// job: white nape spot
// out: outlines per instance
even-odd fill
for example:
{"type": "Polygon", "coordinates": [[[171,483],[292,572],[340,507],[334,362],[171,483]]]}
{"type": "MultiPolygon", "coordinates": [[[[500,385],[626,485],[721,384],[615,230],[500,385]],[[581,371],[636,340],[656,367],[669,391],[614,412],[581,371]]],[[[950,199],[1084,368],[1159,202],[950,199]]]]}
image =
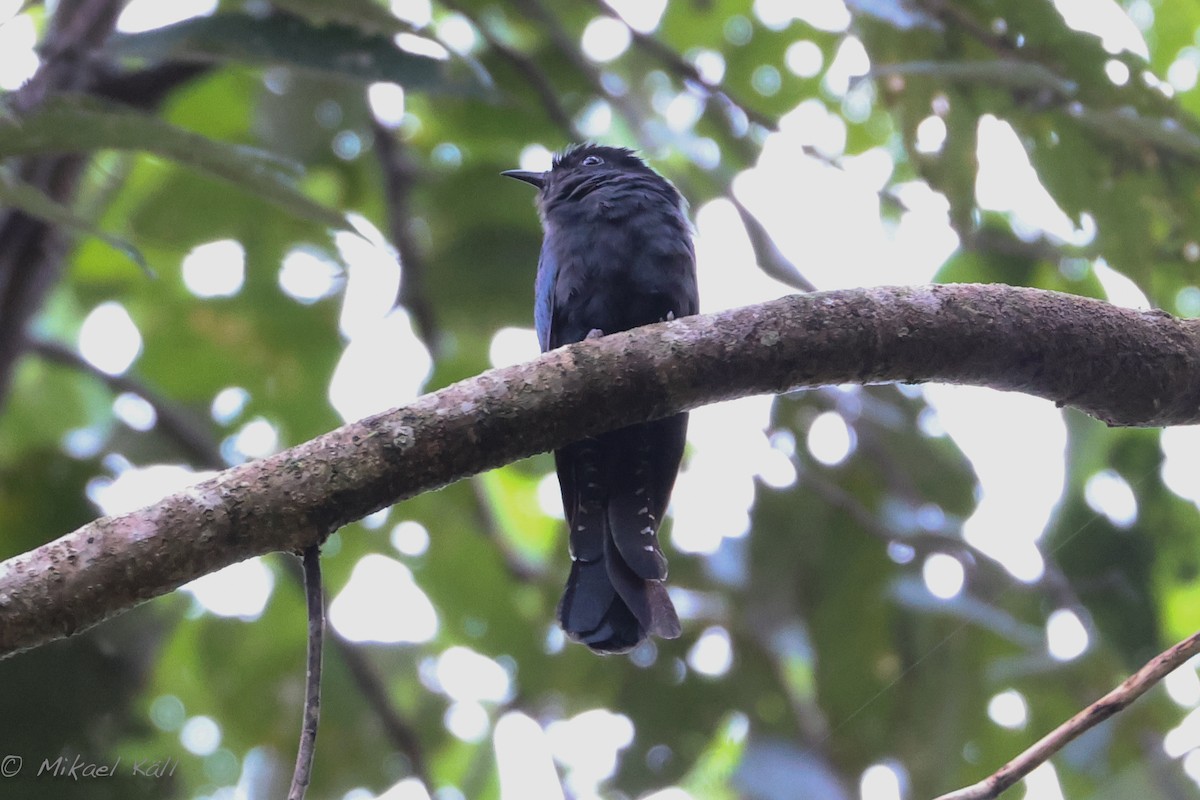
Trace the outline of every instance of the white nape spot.
{"type": "Polygon", "coordinates": [[[329,400],[342,419],[348,422],[390,409],[417,397],[432,368],[432,360],[427,349],[416,336],[407,313],[397,308],[384,318],[358,330],[346,347],[335,369],[329,390],[329,400]],[[380,363],[388,363],[393,366],[386,370],[379,370],[380,363]]]}
{"type": "Polygon", "coordinates": [[[432,5],[431,0],[391,0],[390,5],[391,12],[399,19],[405,21],[418,28],[428,25],[432,20],[432,5]]]}
{"type": "Polygon", "coordinates": [[[205,611],[220,617],[236,617],[246,621],[259,619],[274,589],[274,575],[260,558],[255,557],[226,567],[196,579],[182,586],[181,590],[189,593],[205,611]]]}
{"type": "Polygon", "coordinates": [[[468,54],[475,49],[479,42],[478,36],[474,28],[468,19],[457,13],[451,13],[439,19],[435,27],[439,40],[456,53],[463,55],[468,54]]]}
{"type": "Polygon", "coordinates": [[[180,731],[180,741],[183,747],[191,753],[198,756],[207,756],[215,752],[221,743],[221,729],[217,722],[208,716],[197,716],[189,719],[183,725],[180,731]]]}
{"type": "Polygon", "coordinates": [[[592,19],[585,28],[581,38],[581,48],[585,56],[596,63],[606,63],[619,57],[628,49],[632,37],[628,26],[622,21],[606,16],[599,16],[592,19]]]}
{"type": "Polygon", "coordinates": [[[471,701],[450,702],[443,716],[443,724],[450,733],[460,740],[469,743],[478,743],[486,736],[489,726],[489,719],[487,711],[480,703],[471,701]]]}
{"type": "Polygon", "coordinates": [[[526,362],[536,357],[541,353],[536,333],[532,328],[514,327],[502,327],[493,335],[489,348],[489,360],[492,366],[498,368],[526,362]]]}
{"type": "Polygon", "coordinates": [[[731,640],[727,630],[719,626],[713,626],[704,631],[687,654],[687,662],[692,669],[705,676],[718,677],[727,673],[732,665],[733,655],[731,640]]]}
{"type": "Polygon", "coordinates": [[[1062,608],[1051,613],[1046,624],[1047,647],[1050,655],[1057,661],[1069,661],[1081,656],[1089,647],[1089,635],[1078,615],[1071,609],[1062,608]]]}
{"type": "Polygon", "coordinates": [[[131,429],[142,432],[152,430],[157,420],[157,413],[152,405],[139,395],[127,391],[118,395],[113,402],[113,411],[115,416],[131,429]]]}
{"type": "Polygon", "coordinates": [[[243,425],[231,438],[231,445],[234,455],[241,460],[246,460],[265,457],[275,452],[279,444],[279,437],[278,432],[274,425],[264,418],[256,417],[243,425]]]}
{"type": "Polygon", "coordinates": [[[1138,506],[1136,497],[1129,483],[1118,473],[1112,470],[1104,470],[1093,475],[1086,481],[1084,494],[1086,502],[1092,510],[1105,516],[1116,527],[1125,529],[1131,527],[1138,519],[1138,506]]]}
{"type": "Polygon", "coordinates": [[[213,419],[220,424],[225,425],[229,424],[241,414],[250,398],[248,391],[241,387],[227,387],[216,394],[212,402],[210,412],[213,419]]]}
{"type": "Polygon", "coordinates": [[[1191,708],[1200,704],[1200,678],[1197,674],[1197,667],[1200,661],[1196,656],[1168,674],[1164,680],[1166,691],[1173,701],[1182,707],[1191,708]]]}
{"type": "Polygon", "coordinates": [[[14,91],[18,89],[35,74],[40,64],[36,49],[38,39],[37,28],[31,14],[0,15],[6,21],[0,22],[0,52],[5,56],[0,61],[0,91],[14,91]]]}
{"type": "Polygon", "coordinates": [[[438,60],[449,60],[451,54],[441,43],[423,36],[410,33],[399,33],[394,38],[395,44],[401,49],[411,54],[428,57],[438,60]]]}
{"type": "Polygon", "coordinates": [[[405,91],[401,85],[391,82],[376,82],[369,85],[367,94],[369,106],[376,121],[387,129],[394,129],[399,127],[404,119],[405,111],[405,91]]]}
{"type": "Polygon", "coordinates": [[[205,298],[235,296],[244,285],[245,271],[245,248],[235,239],[223,239],[196,246],[184,257],[181,267],[182,279],[187,289],[196,297],[205,298]]]}
{"type": "Polygon", "coordinates": [[[1123,86],[1128,83],[1130,76],[1130,69],[1125,63],[1111,58],[1105,65],[1104,69],[1106,75],[1115,86],[1123,86]]]}
{"type": "Polygon", "coordinates": [[[799,77],[806,78],[812,78],[819,74],[824,64],[824,56],[822,50],[814,41],[802,39],[792,43],[785,52],[784,63],[788,70],[799,77]]]}
{"type": "Polygon", "coordinates": [[[1093,34],[1101,39],[1101,43],[1107,53],[1114,54],[1126,50],[1148,61],[1150,57],[1147,45],[1142,33],[1118,3],[1113,0],[1054,0],[1054,5],[1066,24],[1077,31],[1093,34]]]}
{"type": "Polygon", "coordinates": [[[901,800],[904,796],[903,788],[907,780],[907,775],[898,764],[884,762],[874,764],[865,769],[860,777],[859,792],[861,800],[901,800]]]}
{"type": "Polygon", "coordinates": [[[175,465],[153,465],[143,468],[123,467],[113,479],[100,478],[88,483],[87,491],[89,499],[107,516],[129,512],[158,501],[167,495],[184,489],[215,475],[213,471],[196,472],[186,467],[175,465]]]}
{"type": "Polygon", "coordinates": [[[352,641],[400,642],[417,643],[429,641],[436,635],[438,628],[437,613],[429,599],[415,582],[411,571],[399,561],[377,554],[369,554],[357,562],[346,585],[330,603],[329,614],[330,622],[343,636],[352,641]],[[382,608],[405,609],[404,614],[380,614],[382,608]]]}
{"type": "Polygon", "coordinates": [[[279,272],[278,281],[281,288],[288,296],[304,304],[310,304],[330,294],[337,288],[342,276],[342,271],[339,266],[323,255],[306,248],[294,248],[284,256],[279,272]]]}
{"type": "Polygon", "coordinates": [[[550,169],[552,165],[553,153],[544,146],[538,143],[534,143],[523,148],[520,154],[518,163],[520,169],[528,171],[545,171],[550,169]]]}
{"type": "Polygon", "coordinates": [[[957,596],[962,592],[965,582],[965,573],[962,563],[956,558],[946,553],[933,553],[926,558],[922,565],[922,577],[928,590],[936,597],[943,600],[948,600],[957,596]]]}
{"type": "Polygon", "coordinates": [[[423,555],[429,547],[430,539],[428,531],[421,523],[411,520],[406,520],[398,523],[393,527],[390,537],[391,544],[397,551],[406,556],[415,557],[423,555]]]}
{"type": "Polygon", "coordinates": [[[107,301],[95,307],[83,321],[79,334],[78,346],[81,356],[99,370],[110,375],[120,375],[127,371],[142,350],[142,337],[132,318],[121,304],[114,301],[107,301]]]}
{"type": "Polygon", "coordinates": [[[600,708],[583,712],[568,720],[550,722],[546,730],[554,757],[567,769],[566,783],[573,796],[591,796],[599,783],[612,775],[616,770],[618,754],[632,743],[634,735],[634,725],[628,717],[600,708]]]}
{"type": "Polygon", "coordinates": [[[1015,730],[1023,729],[1028,721],[1028,706],[1023,694],[1010,688],[993,696],[989,701],[987,711],[989,717],[993,722],[1002,727],[1015,730]]]}
{"type": "Polygon", "coordinates": [[[500,797],[505,798],[536,798],[548,800],[563,800],[563,792],[551,755],[551,744],[546,734],[536,721],[523,713],[510,712],[503,715],[496,723],[493,735],[493,742],[500,788],[500,797]]]}
{"type": "Polygon", "coordinates": [[[823,465],[832,467],[842,463],[856,448],[856,439],[853,431],[838,412],[828,411],[819,415],[811,424],[806,439],[806,446],[813,458],[823,465]]]}
{"type": "Polygon", "coordinates": [[[657,28],[668,5],[668,0],[606,0],[607,5],[613,9],[629,27],[641,33],[650,33],[657,28]]]}
{"type": "Polygon", "coordinates": [[[131,0],[123,9],[116,22],[116,28],[118,32],[127,34],[143,32],[163,27],[192,18],[211,15],[217,8],[217,0],[173,0],[169,3],[158,0],[131,0]]]}
{"type": "Polygon", "coordinates": [[[941,151],[947,138],[947,130],[945,122],[940,116],[930,115],[921,121],[918,125],[916,131],[915,149],[920,153],[927,154],[934,154],[941,151]]]}
{"type": "Polygon", "coordinates": [[[1108,266],[1105,260],[1101,258],[1093,262],[1092,268],[1095,276],[1100,283],[1105,292],[1106,298],[1111,304],[1139,310],[1148,310],[1152,307],[1150,301],[1138,286],[1130,278],[1108,266]]]}

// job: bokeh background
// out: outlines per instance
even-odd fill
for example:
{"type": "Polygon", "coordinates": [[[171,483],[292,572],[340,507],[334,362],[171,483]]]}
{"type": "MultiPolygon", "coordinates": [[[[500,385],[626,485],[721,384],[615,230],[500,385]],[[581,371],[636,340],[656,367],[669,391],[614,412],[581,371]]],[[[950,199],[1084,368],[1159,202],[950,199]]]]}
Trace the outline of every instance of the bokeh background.
{"type": "MultiPolygon", "coordinates": [[[[691,200],[704,311],[752,303],[799,290],[939,281],[1001,281],[1200,316],[1200,4],[1189,0],[494,0],[0,1],[0,556],[22,553],[103,514],[140,506],[225,466],[256,458],[486,369],[533,357],[532,282],[541,237],[529,188],[498,176],[503,168],[545,169],[553,151],[585,138],[637,148],[691,200]],[[36,94],[21,86],[54,51],[53,23],[84,8],[116,20],[80,59],[84,79],[36,94]]],[[[312,799],[635,798],[925,798],[978,780],[1200,623],[1200,437],[1194,429],[1118,430],[1036,399],[971,387],[841,387],[709,406],[696,412],[665,538],[684,636],[605,659],[564,641],[553,615],[568,563],[552,460],[545,454],[408,501],[337,532],[323,549],[331,628],[312,799]]],[[[294,559],[280,555],[233,565],[80,636],[0,661],[0,753],[25,759],[0,794],[18,798],[280,798],[294,757],[303,692],[304,606],[294,559]],[[36,771],[56,758],[122,764],[114,779],[53,778],[36,771]],[[138,761],[171,775],[131,776],[138,761]]],[[[1188,664],[1131,709],[1084,736],[1011,793],[1031,799],[1196,797],[1200,778],[1200,677],[1188,664]]]]}

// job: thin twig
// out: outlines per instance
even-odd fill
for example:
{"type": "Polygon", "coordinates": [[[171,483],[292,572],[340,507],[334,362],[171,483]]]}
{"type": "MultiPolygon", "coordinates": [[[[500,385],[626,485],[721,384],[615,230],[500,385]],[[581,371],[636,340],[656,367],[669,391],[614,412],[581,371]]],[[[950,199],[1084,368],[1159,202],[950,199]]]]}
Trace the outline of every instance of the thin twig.
{"type": "Polygon", "coordinates": [[[521,74],[537,95],[548,117],[564,134],[568,140],[577,141],[583,138],[560,99],[560,93],[554,86],[549,77],[532,58],[500,40],[491,29],[475,14],[455,0],[441,0],[441,4],[466,18],[478,31],[490,48],[521,74]]]}
{"type": "Polygon", "coordinates": [[[156,417],[156,428],[176,444],[189,461],[204,468],[220,470],[228,466],[210,434],[201,427],[193,417],[181,408],[158,395],[136,379],[123,375],[111,375],[100,370],[67,345],[49,340],[30,337],[27,341],[28,349],[48,361],[83,371],[101,381],[114,392],[135,394],[143,399],[154,409],[156,417]]]}
{"type": "Polygon", "coordinates": [[[308,640],[306,674],[306,690],[301,731],[296,763],[287,800],[303,800],[310,781],[320,714],[320,688],[324,631],[324,604],[321,581],[320,558],[320,546],[313,544],[303,551],[303,562],[306,602],[308,617],[308,640]]]}
{"type": "Polygon", "coordinates": [[[935,800],[992,800],[1044,762],[1081,734],[1125,708],[1174,670],[1200,651],[1200,631],[1158,655],[1106,695],[1085,708],[984,780],[970,786],[940,796],[935,800]]]}
{"type": "MultiPolygon", "coordinates": [[[[778,129],[778,121],[768,115],[754,109],[732,95],[718,84],[706,79],[695,66],[674,50],[653,36],[636,30],[630,29],[634,44],[657,60],[684,81],[695,85],[712,97],[744,114],[748,120],[769,130],[774,131],[778,129]]],[[[615,19],[623,21],[618,13],[602,0],[590,0],[591,4],[600,12],[615,19]]]]}
{"type": "Polygon", "coordinates": [[[428,295],[426,276],[426,263],[418,243],[412,233],[411,194],[417,171],[405,151],[405,146],[384,126],[376,122],[373,126],[374,148],[383,173],[389,235],[399,256],[401,273],[397,302],[411,314],[416,331],[435,359],[440,351],[440,328],[434,306],[428,295]]]}

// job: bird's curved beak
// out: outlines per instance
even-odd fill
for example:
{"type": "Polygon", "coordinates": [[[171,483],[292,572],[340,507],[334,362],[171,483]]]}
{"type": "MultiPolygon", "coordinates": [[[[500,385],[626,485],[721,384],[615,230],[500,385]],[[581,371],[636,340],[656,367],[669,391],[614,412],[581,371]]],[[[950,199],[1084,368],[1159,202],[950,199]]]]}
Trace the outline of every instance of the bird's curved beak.
{"type": "Polygon", "coordinates": [[[517,170],[508,170],[499,174],[528,183],[540,189],[544,187],[546,173],[540,172],[517,170]]]}

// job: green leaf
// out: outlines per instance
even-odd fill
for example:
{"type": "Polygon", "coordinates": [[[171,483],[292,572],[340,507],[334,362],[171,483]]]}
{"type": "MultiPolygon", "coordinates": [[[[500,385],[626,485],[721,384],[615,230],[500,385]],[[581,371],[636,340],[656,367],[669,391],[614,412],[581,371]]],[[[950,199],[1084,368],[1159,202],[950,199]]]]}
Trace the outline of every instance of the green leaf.
{"type": "Polygon", "coordinates": [[[79,95],[62,95],[49,100],[32,115],[21,117],[0,117],[0,157],[37,153],[86,152],[107,149],[144,151],[170,159],[228,181],[300,218],[338,229],[348,228],[347,222],[341,214],[310,199],[293,184],[302,172],[298,165],[256,148],[216,141],[168,124],[153,115],[79,95]]]}
{"type": "Polygon", "coordinates": [[[442,61],[400,50],[390,36],[365,32],[355,27],[334,23],[318,26],[296,16],[279,14],[261,18],[231,13],[197,18],[147,32],[113,37],[108,48],[112,55],[157,60],[190,60],[208,62],[231,62],[269,66],[283,66],[360,81],[392,81],[410,88],[431,89],[443,82],[442,61]]]}
{"type": "Polygon", "coordinates": [[[415,31],[415,27],[410,23],[397,17],[386,8],[370,0],[340,0],[336,3],[331,3],[326,0],[273,0],[272,6],[299,16],[318,24],[333,22],[340,23],[366,32],[392,34],[415,31]]]}
{"type": "Polygon", "coordinates": [[[36,187],[21,180],[9,169],[0,168],[0,204],[18,208],[30,215],[46,222],[64,227],[73,231],[100,239],[125,255],[147,273],[152,274],[144,257],[134,245],[119,237],[106,233],[65,205],[57,201],[36,187]]]}

